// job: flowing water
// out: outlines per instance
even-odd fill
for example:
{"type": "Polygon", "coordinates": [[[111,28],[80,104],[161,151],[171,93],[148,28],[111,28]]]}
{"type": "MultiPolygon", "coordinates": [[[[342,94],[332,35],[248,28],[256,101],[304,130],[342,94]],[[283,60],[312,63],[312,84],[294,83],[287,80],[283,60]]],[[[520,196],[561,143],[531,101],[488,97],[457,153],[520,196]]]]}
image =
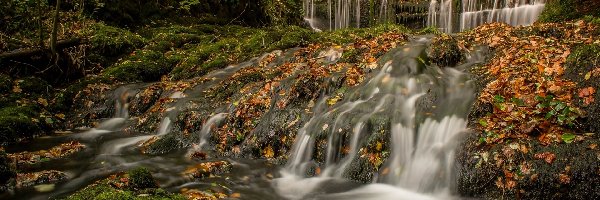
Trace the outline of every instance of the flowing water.
{"type": "Polygon", "coordinates": [[[286,166],[281,171],[282,177],[274,181],[274,186],[279,194],[290,199],[430,199],[438,197],[448,198],[452,195],[454,150],[461,133],[466,129],[466,118],[471,102],[474,98],[472,88],[468,79],[460,70],[482,60],[481,54],[473,54],[465,65],[441,69],[428,63],[423,53],[428,41],[425,37],[413,41],[405,46],[392,51],[378,62],[383,67],[373,78],[353,91],[346,101],[326,110],[316,105],[315,114],[298,133],[292,152],[286,166]],[[373,121],[381,118],[390,120],[384,126],[391,134],[389,140],[391,147],[389,156],[381,168],[384,172],[372,177],[372,184],[358,188],[345,178],[352,166],[360,165],[357,160],[371,136],[376,134],[373,121]],[[324,132],[328,136],[324,162],[315,159],[318,134],[324,132]],[[435,103],[427,113],[418,108],[418,102],[424,99],[434,99],[431,103],[435,103]],[[316,168],[321,169],[319,175],[309,176],[310,172],[316,168]],[[340,127],[351,127],[346,132],[340,127]]]}
{"type": "Polygon", "coordinates": [[[460,10],[456,8],[458,5],[455,0],[431,0],[429,9],[428,26],[438,27],[442,32],[451,33],[457,30],[461,31],[474,28],[485,23],[496,22],[503,22],[513,26],[529,25],[535,22],[545,6],[545,0],[460,0],[460,10]]]}
{"type": "Polygon", "coordinates": [[[374,1],[364,0],[329,0],[325,1],[313,0],[304,0],[303,4],[305,13],[304,18],[313,30],[321,31],[322,30],[334,30],[354,27],[356,28],[365,27],[371,24],[365,22],[364,18],[368,17],[373,18],[377,15],[379,23],[387,22],[389,9],[388,8],[389,4],[387,0],[381,0],[376,3],[374,1]]]}
{"type": "MultiPolygon", "coordinates": [[[[315,103],[313,114],[298,132],[286,165],[281,166],[262,160],[220,157],[209,150],[209,135],[213,128],[220,126],[232,110],[230,106],[216,108],[203,124],[194,145],[165,155],[155,156],[143,154],[139,151],[140,144],[155,137],[163,136],[174,130],[173,122],[186,105],[201,95],[200,91],[213,86],[242,68],[256,64],[260,58],[226,68],[206,75],[209,80],[186,91],[176,91],[168,94],[173,101],[153,134],[139,134],[122,131],[130,121],[128,99],[147,84],[130,85],[121,87],[114,92],[115,116],[102,122],[97,127],[78,134],[39,138],[28,147],[11,147],[8,151],[15,151],[44,149],[65,141],[79,140],[86,145],[85,149],[62,162],[49,162],[39,168],[44,169],[53,169],[67,172],[70,180],[56,185],[56,189],[50,192],[37,192],[32,189],[18,191],[13,197],[20,199],[43,199],[67,195],[95,181],[116,173],[140,166],[148,167],[162,187],[175,193],[184,188],[196,188],[201,190],[215,188],[241,193],[242,199],[421,199],[452,198],[454,149],[466,126],[466,117],[474,96],[470,81],[462,71],[474,64],[483,61],[483,51],[473,51],[467,58],[466,64],[450,68],[440,68],[430,63],[424,53],[430,39],[426,37],[412,39],[408,44],[390,51],[378,61],[379,68],[367,81],[348,92],[343,101],[331,107],[326,106],[329,95],[325,94],[315,103]],[[383,132],[387,133],[384,138],[389,147],[386,151],[387,161],[381,164],[380,171],[370,176],[372,185],[351,181],[348,177],[361,158],[364,150],[373,136],[383,132]],[[225,160],[233,164],[233,170],[219,177],[199,180],[180,174],[188,167],[199,163],[189,159],[189,153],[199,149],[208,150],[211,155],[207,161],[225,160]],[[325,148],[316,147],[320,137],[325,144],[325,148]],[[318,168],[320,173],[310,173],[318,168]],[[321,159],[316,159],[318,154],[323,155],[321,159]]],[[[326,53],[327,62],[335,62],[339,57],[338,52],[326,53]]],[[[287,53],[278,53],[282,58],[294,53],[294,49],[287,53]]]]}

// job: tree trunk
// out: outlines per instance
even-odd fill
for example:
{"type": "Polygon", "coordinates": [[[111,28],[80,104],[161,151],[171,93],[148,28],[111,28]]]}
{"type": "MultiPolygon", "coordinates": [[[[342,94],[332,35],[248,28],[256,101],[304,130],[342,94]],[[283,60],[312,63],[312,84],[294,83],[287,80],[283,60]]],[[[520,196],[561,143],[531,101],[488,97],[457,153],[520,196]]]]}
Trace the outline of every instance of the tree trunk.
{"type": "Polygon", "coordinates": [[[51,41],[50,45],[52,53],[55,55],[57,54],[56,47],[57,38],[58,24],[60,9],[61,0],[57,0],[56,2],[56,6],[53,21],[53,27],[51,37],[51,41]]]}

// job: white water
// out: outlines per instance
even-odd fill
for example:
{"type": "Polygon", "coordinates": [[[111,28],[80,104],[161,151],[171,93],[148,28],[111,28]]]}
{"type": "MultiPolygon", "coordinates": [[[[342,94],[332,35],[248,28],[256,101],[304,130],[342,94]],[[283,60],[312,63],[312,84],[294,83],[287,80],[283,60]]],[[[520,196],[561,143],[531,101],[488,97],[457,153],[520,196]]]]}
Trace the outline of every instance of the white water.
{"type": "Polygon", "coordinates": [[[474,28],[485,23],[498,22],[503,22],[513,26],[530,25],[536,21],[544,8],[546,0],[461,0],[461,9],[459,12],[454,8],[456,5],[453,0],[431,0],[429,9],[428,22],[428,26],[438,27],[442,32],[451,33],[457,28],[461,31],[474,28]],[[458,18],[458,27],[455,27],[455,21],[452,16],[457,16],[460,14],[458,18]]]}
{"type": "MultiPolygon", "coordinates": [[[[333,30],[354,27],[359,28],[365,26],[361,24],[363,10],[368,9],[371,2],[368,0],[328,0],[326,4],[327,13],[318,13],[318,7],[321,3],[314,0],[304,0],[304,20],[310,25],[313,30],[320,31],[323,29],[333,30]]],[[[387,17],[388,5],[389,5],[387,0],[380,0],[379,15],[381,21],[386,21],[387,17]]]]}
{"type": "Polygon", "coordinates": [[[207,142],[208,144],[208,137],[212,128],[222,121],[224,119],[227,117],[228,113],[218,113],[209,118],[202,126],[202,128],[200,132],[200,141],[198,147],[198,148],[202,148],[207,142]]]}
{"type": "MultiPolygon", "coordinates": [[[[452,197],[454,149],[461,134],[466,128],[466,117],[470,103],[474,97],[473,92],[463,73],[451,68],[440,69],[435,66],[427,66],[419,60],[428,40],[415,40],[409,44],[392,51],[386,55],[380,70],[375,76],[352,92],[345,101],[337,104],[330,108],[323,108],[323,103],[327,96],[321,98],[314,111],[314,115],[299,131],[287,165],[281,171],[282,178],[274,180],[273,186],[280,195],[289,199],[433,199],[438,198],[447,199],[452,197]],[[348,182],[346,176],[353,166],[359,165],[360,149],[365,148],[367,138],[376,133],[367,125],[377,118],[390,120],[389,130],[391,137],[388,142],[391,147],[390,155],[380,169],[379,175],[374,174],[373,183],[362,187],[334,192],[320,192],[325,187],[339,188],[344,186],[331,186],[348,182]],[[416,102],[435,93],[437,100],[433,115],[419,112],[416,102]],[[313,160],[319,133],[327,133],[327,142],[324,161],[313,160]],[[324,169],[315,176],[307,176],[310,169],[324,169]],[[342,152],[343,147],[348,149],[346,154],[342,152]]],[[[482,61],[480,56],[469,56],[468,65],[482,61]]]]}
{"type": "Polygon", "coordinates": [[[110,133],[121,130],[121,129],[125,124],[129,116],[129,104],[128,99],[131,95],[126,87],[121,87],[116,92],[117,97],[115,99],[115,109],[113,118],[107,119],[102,122],[96,127],[89,130],[85,132],[76,134],[70,137],[77,139],[86,140],[93,140],[105,134],[110,133]]]}

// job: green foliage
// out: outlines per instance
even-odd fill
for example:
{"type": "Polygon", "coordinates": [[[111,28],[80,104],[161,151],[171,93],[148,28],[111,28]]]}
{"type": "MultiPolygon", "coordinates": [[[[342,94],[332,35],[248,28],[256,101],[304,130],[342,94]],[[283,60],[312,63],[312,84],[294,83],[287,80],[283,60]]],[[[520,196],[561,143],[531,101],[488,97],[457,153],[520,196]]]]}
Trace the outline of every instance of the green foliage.
{"type": "Polygon", "coordinates": [[[546,3],[545,7],[543,11],[540,15],[538,21],[543,22],[559,22],[568,20],[572,20],[584,17],[586,15],[590,15],[600,17],[600,4],[597,3],[596,0],[554,0],[546,3]]]}
{"type": "Polygon", "coordinates": [[[295,25],[300,23],[302,19],[302,10],[300,1],[292,0],[261,0],[263,7],[263,11],[266,15],[271,23],[275,25],[295,25]]]}
{"type": "Polygon", "coordinates": [[[154,188],[158,187],[152,175],[148,169],[141,167],[128,171],[130,187],[134,189],[138,189],[154,188]]]}
{"type": "Polygon", "coordinates": [[[38,20],[40,20],[40,17],[46,17],[44,12],[40,12],[40,10],[45,10],[49,9],[47,1],[43,0],[4,0],[0,5],[0,16],[2,16],[2,20],[0,20],[0,25],[3,31],[6,31],[6,33],[12,33],[19,32],[24,29],[35,29],[39,28],[38,20]]]}
{"type": "Polygon", "coordinates": [[[566,143],[572,143],[574,141],[575,137],[575,135],[570,133],[565,133],[561,135],[561,139],[566,143]]]}
{"type": "Polygon", "coordinates": [[[554,98],[554,95],[548,95],[544,97],[540,96],[536,96],[535,98],[537,102],[536,109],[533,113],[539,114],[543,114],[545,119],[554,121],[561,125],[567,125],[572,126],[575,121],[580,115],[579,111],[576,109],[567,105],[566,103],[554,98]]]}

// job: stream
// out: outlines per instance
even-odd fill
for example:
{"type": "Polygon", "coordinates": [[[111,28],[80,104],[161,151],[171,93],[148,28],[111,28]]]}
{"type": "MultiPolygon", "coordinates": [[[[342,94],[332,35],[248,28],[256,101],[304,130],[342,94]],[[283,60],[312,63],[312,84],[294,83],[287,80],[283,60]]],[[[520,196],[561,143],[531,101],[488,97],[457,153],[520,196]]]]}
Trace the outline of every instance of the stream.
{"type": "Polygon", "coordinates": [[[197,141],[190,147],[158,156],[142,154],[139,150],[139,144],[154,137],[161,137],[173,131],[173,121],[187,103],[201,95],[198,91],[211,87],[237,71],[258,62],[258,58],[205,75],[213,80],[201,84],[188,91],[173,93],[171,106],[153,134],[133,133],[123,131],[132,118],[128,113],[129,105],[127,96],[149,84],[138,84],[123,86],[114,92],[115,110],[113,118],[103,120],[96,128],[65,136],[50,136],[38,138],[26,146],[13,146],[6,148],[7,152],[32,151],[46,149],[68,141],[76,140],[86,145],[85,149],[65,159],[44,163],[38,168],[65,171],[69,178],[67,182],[56,184],[55,189],[49,192],[39,192],[32,188],[17,191],[9,199],[43,199],[64,197],[96,181],[116,173],[142,166],[148,168],[162,188],[176,193],[185,188],[204,190],[210,189],[227,193],[240,193],[240,199],[439,199],[459,198],[454,195],[454,150],[466,129],[468,112],[475,97],[472,84],[464,71],[475,64],[483,62],[486,49],[473,50],[466,58],[464,64],[450,68],[441,68],[429,62],[425,53],[430,37],[415,37],[404,46],[397,47],[381,57],[378,63],[379,67],[362,84],[347,91],[343,100],[330,107],[325,105],[329,95],[323,93],[312,109],[312,115],[297,133],[286,164],[263,159],[235,158],[221,156],[213,150],[209,135],[213,127],[221,125],[224,118],[233,111],[232,106],[227,105],[216,108],[200,130],[197,141]],[[365,184],[349,180],[350,171],[355,171],[373,137],[381,133],[389,145],[378,172],[366,177],[371,183],[365,184]],[[200,179],[182,176],[187,167],[195,165],[198,161],[189,159],[188,154],[196,149],[205,151],[211,156],[202,162],[217,161],[226,161],[232,164],[232,170],[219,176],[200,179]],[[325,147],[319,152],[318,141],[325,141],[325,147]]]}

